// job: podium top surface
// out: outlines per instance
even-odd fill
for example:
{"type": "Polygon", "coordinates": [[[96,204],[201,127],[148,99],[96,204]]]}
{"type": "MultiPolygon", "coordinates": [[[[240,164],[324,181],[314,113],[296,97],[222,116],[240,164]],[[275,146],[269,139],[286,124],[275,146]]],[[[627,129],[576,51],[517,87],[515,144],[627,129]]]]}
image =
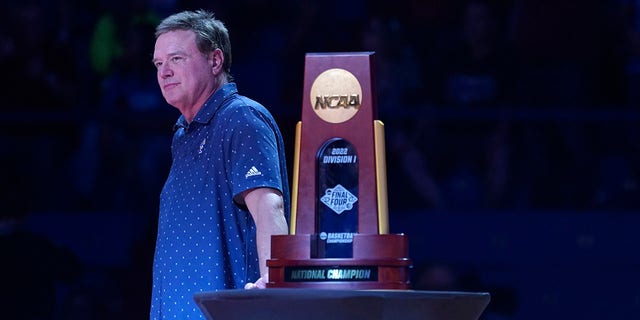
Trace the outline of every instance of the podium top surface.
{"type": "Polygon", "coordinates": [[[289,289],[271,288],[262,290],[230,290],[195,293],[194,299],[206,318],[212,320],[225,319],[301,319],[308,320],[323,319],[417,319],[438,320],[442,319],[453,320],[477,320],[490,301],[490,293],[398,290],[334,290],[312,289],[289,289]]]}
{"type": "Polygon", "coordinates": [[[310,52],[306,53],[306,56],[370,56],[376,53],[373,51],[354,51],[352,52],[310,52]]]}

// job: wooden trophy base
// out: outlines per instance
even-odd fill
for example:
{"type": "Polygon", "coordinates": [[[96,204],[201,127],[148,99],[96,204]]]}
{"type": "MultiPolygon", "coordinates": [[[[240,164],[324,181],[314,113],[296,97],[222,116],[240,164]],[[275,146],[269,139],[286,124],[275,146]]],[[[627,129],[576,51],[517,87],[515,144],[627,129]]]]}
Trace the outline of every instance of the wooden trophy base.
{"type": "Polygon", "coordinates": [[[353,258],[312,258],[313,236],[305,233],[305,235],[282,235],[272,236],[272,244],[271,259],[266,261],[269,268],[269,277],[268,288],[296,288],[319,289],[354,290],[410,290],[410,276],[409,271],[412,263],[408,257],[408,240],[404,234],[355,234],[353,238],[353,258]]]}

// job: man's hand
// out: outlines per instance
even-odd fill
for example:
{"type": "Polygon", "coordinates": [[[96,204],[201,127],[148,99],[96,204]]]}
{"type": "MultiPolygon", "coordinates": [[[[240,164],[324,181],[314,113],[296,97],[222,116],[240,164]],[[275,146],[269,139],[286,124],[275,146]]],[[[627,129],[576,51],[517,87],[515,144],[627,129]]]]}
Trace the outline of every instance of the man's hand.
{"type": "Polygon", "coordinates": [[[261,277],[254,283],[249,282],[245,285],[244,289],[265,289],[266,287],[266,283],[263,277],[261,277]]]}

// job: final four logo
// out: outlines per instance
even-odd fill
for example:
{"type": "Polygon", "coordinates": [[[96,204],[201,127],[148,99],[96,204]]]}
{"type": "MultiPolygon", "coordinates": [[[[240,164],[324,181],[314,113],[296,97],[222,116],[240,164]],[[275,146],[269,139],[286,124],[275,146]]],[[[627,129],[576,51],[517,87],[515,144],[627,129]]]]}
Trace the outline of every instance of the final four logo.
{"type": "Polygon", "coordinates": [[[325,195],[321,197],[320,201],[326,205],[339,215],[344,211],[353,209],[353,204],[359,199],[342,186],[339,184],[334,187],[335,188],[330,188],[325,191],[325,195]]]}

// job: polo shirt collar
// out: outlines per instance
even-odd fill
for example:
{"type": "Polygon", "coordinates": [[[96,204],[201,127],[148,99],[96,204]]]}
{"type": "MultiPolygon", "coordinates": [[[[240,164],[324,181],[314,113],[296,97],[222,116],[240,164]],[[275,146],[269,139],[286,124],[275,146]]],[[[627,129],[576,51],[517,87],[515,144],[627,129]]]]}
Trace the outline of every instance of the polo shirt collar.
{"type": "Polygon", "coordinates": [[[237,88],[235,83],[226,83],[217,90],[214,93],[207,101],[195,116],[194,122],[204,123],[203,124],[209,123],[216,113],[220,108],[225,100],[226,100],[231,96],[237,93],[237,88]]]}
{"type": "MultiPolygon", "coordinates": [[[[216,90],[197,113],[192,122],[197,122],[203,124],[209,123],[213,117],[220,108],[225,100],[237,93],[237,87],[235,83],[226,83],[216,90]]],[[[189,124],[183,115],[180,116],[174,126],[174,131],[180,128],[188,129],[189,124]]]]}

